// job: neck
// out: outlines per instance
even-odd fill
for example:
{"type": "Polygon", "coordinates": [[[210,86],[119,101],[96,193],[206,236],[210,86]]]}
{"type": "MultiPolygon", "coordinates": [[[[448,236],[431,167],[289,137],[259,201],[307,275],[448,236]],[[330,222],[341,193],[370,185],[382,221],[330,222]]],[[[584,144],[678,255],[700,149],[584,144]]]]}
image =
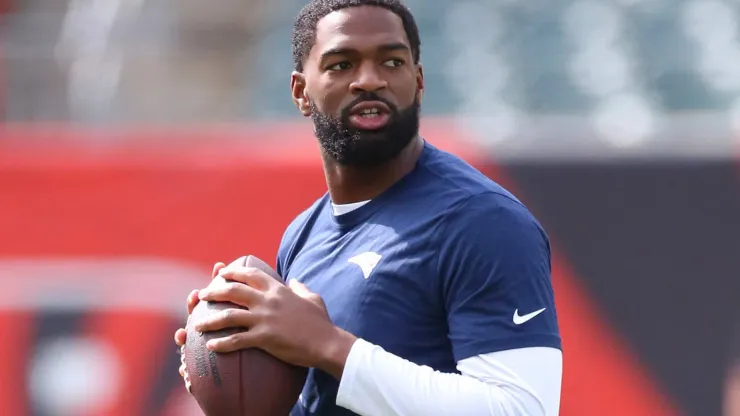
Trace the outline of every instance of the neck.
{"type": "Polygon", "coordinates": [[[363,167],[343,166],[324,154],[322,156],[325,175],[328,188],[332,201],[336,204],[345,204],[369,200],[375,198],[413,170],[423,149],[423,139],[417,136],[393,159],[381,165],[370,167],[363,167]]]}

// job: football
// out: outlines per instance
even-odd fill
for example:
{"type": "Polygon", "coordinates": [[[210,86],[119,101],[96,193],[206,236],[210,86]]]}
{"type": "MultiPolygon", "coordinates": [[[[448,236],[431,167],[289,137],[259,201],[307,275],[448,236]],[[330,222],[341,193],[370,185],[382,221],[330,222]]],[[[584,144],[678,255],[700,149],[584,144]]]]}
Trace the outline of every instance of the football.
{"type": "MultiPolygon", "coordinates": [[[[244,330],[239,328],[202,333],[197,332],[188,325],[187,329],[187,338],[184,350],[186,368],[190,381],[190,391],[206,416],[287,416],[297,402],[307,376],[307,369],[288,364],[258,349],[247,349],[224,354],[209,351],[206,346],[208,340],[244,330]]],[[[207,316],[228,308],[241,308],[233,303],[215,302],[200,302],[194,309],[189,322],[194,322],[207,316]]],[[[285,282],[268,264],[253,256],[244,256],[230,264],[258,268],[280,281],[285,282]]],[[[224,284],[225,280],[218,275],[210,285],[224,284]]]]}

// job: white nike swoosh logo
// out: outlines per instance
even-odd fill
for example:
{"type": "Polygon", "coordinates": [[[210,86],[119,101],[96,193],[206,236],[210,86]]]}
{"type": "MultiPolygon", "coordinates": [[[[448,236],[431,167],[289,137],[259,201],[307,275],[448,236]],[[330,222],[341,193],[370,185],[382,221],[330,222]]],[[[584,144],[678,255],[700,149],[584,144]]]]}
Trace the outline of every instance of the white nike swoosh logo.
{"type": "Polygon", "coordinates": [[[513,320],[514,324],[519,325],[523,324],[532,319],[547,309],[543,308],[541,309],[522,316],[519,315],[518,310],[518,309],[514,311],[513,320]]]}

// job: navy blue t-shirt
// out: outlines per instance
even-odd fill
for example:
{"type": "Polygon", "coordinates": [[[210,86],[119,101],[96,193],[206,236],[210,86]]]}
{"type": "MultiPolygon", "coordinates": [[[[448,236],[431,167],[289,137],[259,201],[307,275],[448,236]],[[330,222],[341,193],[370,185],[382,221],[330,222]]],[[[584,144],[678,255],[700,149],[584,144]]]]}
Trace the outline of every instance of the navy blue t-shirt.
{"type": "MultiPolygon", "coordinates": [[[[382,194],[358,209],[339,216],[334,215],[328,193],[289,224],[278,251],[277,270],[286,280],[297,279],[324,299],[333,323],[359,337],[409,361],[443,372],[457,373],[456,362],[476,355],[509,349],[540,346],[561,348],[561,344],[550,276],[550,250],[548,237],[534,217],[513,195],[462,160],[427,143],[415,169],[382,194]],[[526,323],[517,318],[544,309],[526,323]]],[[[299,403],[295,407],[291,415],[350,415],[354,413],[335,405],[339,381],[324,372],[311,369],[299,403]]]]}

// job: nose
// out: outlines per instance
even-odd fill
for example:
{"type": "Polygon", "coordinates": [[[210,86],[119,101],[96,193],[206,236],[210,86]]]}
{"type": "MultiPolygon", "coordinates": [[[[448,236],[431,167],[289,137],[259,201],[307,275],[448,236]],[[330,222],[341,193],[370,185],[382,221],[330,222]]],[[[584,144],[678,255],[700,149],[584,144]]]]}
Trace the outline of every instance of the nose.
{"type": "Polygon", "coordinates": [[[350,87],[353,93],[366,92],[374,92],[387,88],[387,81],[382,77],[375,63],[364,63],[356,73],[356,78],[350,87]]]}

